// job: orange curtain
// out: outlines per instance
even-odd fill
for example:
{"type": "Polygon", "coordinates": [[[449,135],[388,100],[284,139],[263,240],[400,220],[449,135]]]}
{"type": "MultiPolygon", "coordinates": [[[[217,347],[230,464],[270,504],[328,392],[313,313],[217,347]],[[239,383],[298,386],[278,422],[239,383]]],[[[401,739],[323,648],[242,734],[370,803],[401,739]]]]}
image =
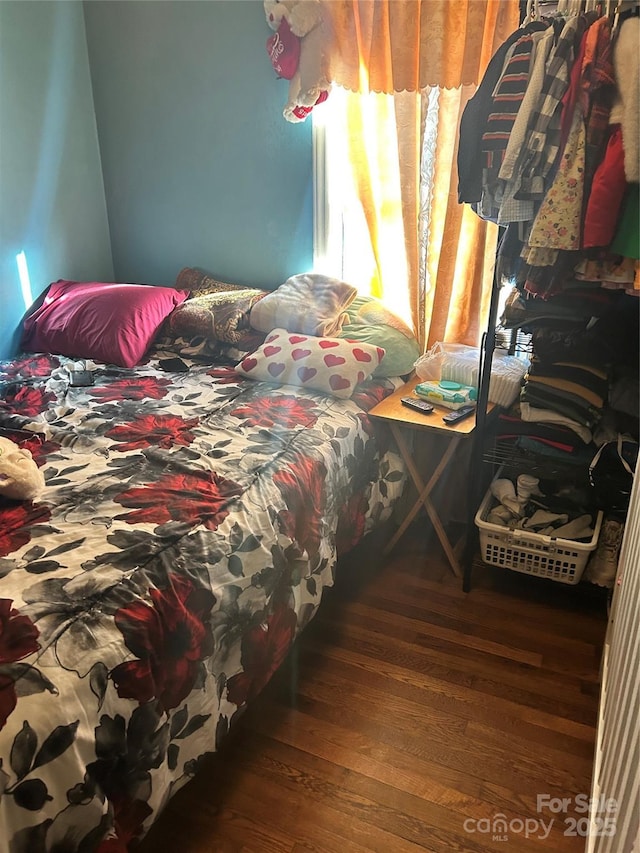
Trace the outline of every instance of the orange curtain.
{"type": "Polygon", "coordinates": [[[325,2],[335,38],[330,60],[332,81],[355,93],[347,98],[350,162],[367,223],[377,272],[370,289],[391,307],[395,301],[408,305],[418,339],[425,347],[438,340],[477,344],[486,317],[498,229],[457,202],[457,149],[460,117],[496,48],[518,27],[519,3],[513,0],[337,0],[325,2]],[[429,87],[438,88],[437,127],[432,129],[435,141],[426,180],[421,168],[429,87]],[[399,272],[388,246],[398,243],[399,232],[407,262],[399,272]]]}
{"type": "Polygon", "coordinates": [[[324,11],[333,28],[334,40],[330,60],[331,79],[338,84],[353,91],[362,91],[363,71],[370,91],[389,93],[400,91],[419,91],[431,86],[454,88],[467,84],[477,84],[495,50],[518,25],[519,7],[517,0],[324,0],[324,11]]]}

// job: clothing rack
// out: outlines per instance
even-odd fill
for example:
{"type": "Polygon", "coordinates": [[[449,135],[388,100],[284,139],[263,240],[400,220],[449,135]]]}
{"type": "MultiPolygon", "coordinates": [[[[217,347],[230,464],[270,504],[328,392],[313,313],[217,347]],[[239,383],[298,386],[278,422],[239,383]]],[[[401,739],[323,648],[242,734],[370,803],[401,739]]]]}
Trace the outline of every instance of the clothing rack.
{"type": "Polygon", "coordinates": [[[613,16],[613,29],[616,29],[618,17],[622,14],[631,10],[635,10],[639,8],[638,0],[524,0],[521,4],[523,22],[534,20],[540,20],[542,16],[554,12],[567,15],[572,15],[590,11],[598,11],[607,16],[613,16]]]}
{"type": "MultiPolygon", "coordinates": [[[[496,347],[496,333],[501,290],[503,283],[500,260],[500,251],[507,227],[501,227],[495,258],[487,325],[481,340],[479,358],[479,380],[475,427],[472,439],[468,496],[468,512],[467,539],[462,559],[463,573],[463,591],[468,592],[471,586],[473,562],[478,534],[475,522],[475,515],[484,494],[482,470],[485,461],[485,449],[489,402],[489,388],[493,358],[496,347]]],[[[623,18],[636,13],[638,8],[638,0],[627,2],[619,0],[558,0],[528,0],[525,11],[528,20],[539,20],[548,14],[550,6],[554,7],[550,13],[557,12],[567,17],[590,11],[597,11],[601,15],[613,16],[612,30],[615,31],[623,18]]]]}

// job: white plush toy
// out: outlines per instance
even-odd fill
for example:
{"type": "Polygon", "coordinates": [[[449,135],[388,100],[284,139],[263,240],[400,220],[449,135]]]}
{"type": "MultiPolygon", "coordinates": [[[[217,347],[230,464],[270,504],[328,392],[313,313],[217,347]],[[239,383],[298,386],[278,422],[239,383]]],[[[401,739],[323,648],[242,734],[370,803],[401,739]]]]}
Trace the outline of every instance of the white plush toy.
{"type": "Polygon", "coordinates": [[[284,117],[291,122],[303,121],[315,105],[327,99],[330,85],[326,72],[326,60],[329,35],[329,28],[324,19],[321,0],[263,0],[268,26],[277,33],[267,41],[267,50],[278,75],[290,80],[288,101],[283,111],[284,117]]]}
{"type": "Polygon", "coordinates": [[[16,500],[32,500],[40,494],[45,485],[44,475],[33,460],[31,453],[26,449],[22,449],[12,441],[0,436],[0,496],[16,500]]]}

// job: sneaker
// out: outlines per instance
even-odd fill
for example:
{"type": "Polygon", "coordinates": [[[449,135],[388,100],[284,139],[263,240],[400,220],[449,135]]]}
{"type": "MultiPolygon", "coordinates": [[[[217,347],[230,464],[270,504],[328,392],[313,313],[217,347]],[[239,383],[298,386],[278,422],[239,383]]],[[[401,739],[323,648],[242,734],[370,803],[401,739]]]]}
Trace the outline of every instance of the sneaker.
{"type": "Polygon", "coordinates": [[[586,568],[585,579],[600,586],[613,587],[617,570],[619,553],[624,529],[624,524],[609,517],[603,523],[598,544],[589,561],[586,568]]]}

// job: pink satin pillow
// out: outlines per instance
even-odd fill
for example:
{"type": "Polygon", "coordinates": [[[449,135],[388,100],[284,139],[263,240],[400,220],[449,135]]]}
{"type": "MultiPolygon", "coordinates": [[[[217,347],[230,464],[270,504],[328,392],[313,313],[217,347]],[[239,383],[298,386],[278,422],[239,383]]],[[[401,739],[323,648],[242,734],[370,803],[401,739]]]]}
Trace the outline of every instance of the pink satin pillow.
{"type": "Polygon", "coordinates": [[[189,296],[188,291],[158,286],[92,282],[88,283],[60,280],[50,285],[42,305],[25,319],[22,348],[27,351],[51,353],[90,359],[125,367],[132,367],[139,363],[151,345],[159,328],[167,316],[189,296]]]}

